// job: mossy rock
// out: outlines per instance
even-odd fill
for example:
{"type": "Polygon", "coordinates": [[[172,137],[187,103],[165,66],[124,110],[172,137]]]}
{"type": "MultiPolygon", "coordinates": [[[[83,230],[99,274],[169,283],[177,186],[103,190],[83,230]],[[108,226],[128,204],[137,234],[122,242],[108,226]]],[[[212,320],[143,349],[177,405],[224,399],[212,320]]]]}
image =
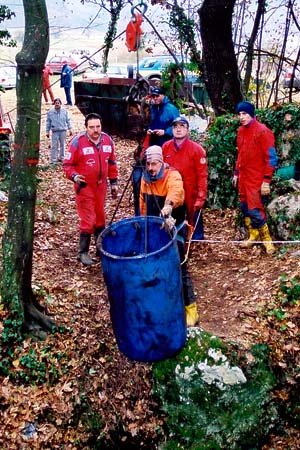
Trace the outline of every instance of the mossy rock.
{"type": "Polygon", "coordinates": [[[227,346],[219,339],[199,329],[190,329],[187,343],[183,350],[175,357],[155,364],[153,369],[154,379],[154,392],[159,397],[163,411],[167,414],[167,421],[168,439],[160,448],[165,450],[178,449],[191,449],[198,450],[213,449],[248,450],[261,448],[261,444],[279,420],[276,406],[271,394],[276,382],[275,378],[269,366],[269,351],[266,345],[255,345],[248,355],[240,355],[235,345],[227,346]]]}

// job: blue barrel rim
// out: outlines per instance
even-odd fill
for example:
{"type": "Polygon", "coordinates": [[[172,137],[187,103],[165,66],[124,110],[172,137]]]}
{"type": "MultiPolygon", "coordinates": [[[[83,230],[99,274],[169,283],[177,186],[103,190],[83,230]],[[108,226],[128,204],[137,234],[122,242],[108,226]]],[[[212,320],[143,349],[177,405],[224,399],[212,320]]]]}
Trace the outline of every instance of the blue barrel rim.
{"type": "Polygon", "coordinates": [[[102,231],[100,235],[99,248],[100,251],[103,255],[112,259],[121,260],[133,260],[142,259],[153,256],[163,251],[172,245],[175,240],[176,240],[177,232],[176,226],[170,231],[167,232],[170,239],[168,243],[154,252],[148,253],[143,253],[138,255],[130,256],[122,256],[114,255],[104,250],[102,244],[103,238],[110,233],[121,223],[140,222],[140,221],[145,222],[155,222],[163,225],[164,220],[160,217],[154,216],[137,216],[129,218],[123,219],[119,221],[113,223],[107,227],[102,231]]]}

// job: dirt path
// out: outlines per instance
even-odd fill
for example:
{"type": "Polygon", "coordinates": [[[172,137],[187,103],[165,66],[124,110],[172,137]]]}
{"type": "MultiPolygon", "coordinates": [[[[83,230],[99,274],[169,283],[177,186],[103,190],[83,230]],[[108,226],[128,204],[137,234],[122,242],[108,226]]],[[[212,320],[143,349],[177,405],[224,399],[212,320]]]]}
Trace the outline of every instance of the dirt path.
{"type": "MultiPolygon", "coordinates": [[[[43,361],[43,351],[61,355],[58,365],[52,364],[61,375],[54,383],[27,386],[9,382],[8,378],[2,379],[0,393],[2,408],[0,416],[0,427],[3,431],[0,440],[0,447],[6,449],[57,448],[65,444],[67,448],[94,448],[75,444],[89,438],[76,417],[83,417],[87,410],[103,419],[105,426],[99,425],[102,435],[109,434],[120,420],[126,425],[126,440],[130,434],[133,443],[137,431],[145,437],[143,448],[153,450],[157,448],[149,443],[162,423],[151,395],[151,370],[150,365],[129,361],[118,351],[113,334],[109,313],[109,304],[99,262],[90,268],[85,268],[77,261],[78,225],[72,183],[64,178],[60,165],[53,169],[49,167],[49,142],[44,136],[46,112],[50,105],[43,105],[40,170],[39,174],[40,180],[36,212],[33,273],[33,283],[50,313],[59,324],[65,326],[65,333],[49,336],[44,343],[25,342],[18,358],[25,354],[29,344],[43,361]],[[32,448],[32,441],[26,444],[21,432],[27,422],[37,424],[39,429],[32,448]]],[[[244,250],[229,242],[238,238],[233,211],[214,211],[206,210],[204,215],[206,239],[222,241],[222,244],[194,243],[191,247],[189,266],[194,282],[200,316],[200,327],[227,340],[237,341],[246,347],[258,341],[268,341],[268,332],[260,314],[276,295],[281,273],[294,275],[300,272],[300,259],[292,256],[292,249],[283,255],[266,256],[260,249],[244,250]]],[[[120,168],[121,191],[130,177],[134,142],[116,139],[116,147],[120,168]]],[[[115,220],[133,216],[133,201],[131,189],[127,189],[115,220]]],[[[73,106],[70,110],[73,120],[75,133],[83,128],[83,115],[73,106]]],[[[115,209],[115,203],[108,196],[107,205],[107,217],[109,222],[115,209]]],[[[0,219],[4,220],[6,206],[0,203],[0,219]]],[[[282,445],[268,447],[280,450],[287,448],[282,445]]],[[[16,373],[21,370],[16,364],[16,373]]]]}
{"type": "MultiPolygon", "coordinates": [[[[288,258],[294,249],[288,252],[286,257],[266,256],[260,249],[248,250],[241,249],[238,245],[230,244],[230,241],[241,238],[236,230],[234,211],[205,211],[205,239],[221,241],[221,244],[193,243],[191,247],[189,266],[194,282],[198,301],[202,327],[225,338],[240,339],[244,341],[256,339],[258,334],[253,327],[253,321],[257,321],[257,312],[267,303],[271,301],[273,292],[277,289],[280,276],[283,272],[292,273],[299,269],[299,258],[288,258]]],[[[46,220],[57,220],[64,227],[66,218],[68,230],[61,231],[57,223],[54,230],[48,230],[47,244],[54,257],[55,248],[64,254],[68,250],[69,258],[75,258],[77,247],[77,218],[71,184],[64,177],[59,166],[56,171],[44,171],[45,184],[50,185],[50,190],[41,185],[40,194],[48,204],[48,212],[38,212],[38,219],[41,218],[40,225],[47,215],[46,220]],[[63,242],[54,242],[55,238],[63,238],[63,242]]],[[[131,173],[132,156],[135,145],[134,141],[124,141],[117,139],[117,151],[121,174],[121,191],[131,173]]],[[[52,107],[42,102],[41,140],[41,165],[45,167],[49,164],[49,148],[50,142],[45,136],[46,112],[52,107]]],[[[114,220],[134,215],[130,186],[114,220]]],[[[0,97],[6,111],[10,111],[11,118],[15,123],[16,91],[11,89],[0,97]]],[[[83,130],[83,116],[75,106],[68,109],[73,121],[73,129],[75,133],[83,130]]],[[[60,96],[64,101],[64,93],[57,82],[53,87],[55,96],[60,96]]],[[[108,221],[113,214],[115,203],[108,200],[107,205],[108,221]]]]}

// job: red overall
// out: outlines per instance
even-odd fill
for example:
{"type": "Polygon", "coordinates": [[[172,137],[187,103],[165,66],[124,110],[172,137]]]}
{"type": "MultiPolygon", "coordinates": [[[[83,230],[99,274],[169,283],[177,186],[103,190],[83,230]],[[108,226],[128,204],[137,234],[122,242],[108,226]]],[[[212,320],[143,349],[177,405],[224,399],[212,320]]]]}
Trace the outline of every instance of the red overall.
{"type": "Polygon", "coordinates": [[[45,65],[45,66],[42,73],[42,86],[44,99],[47,103],[48,101],[48,96],[47,94],[49,93],[52,104],[54,101],[54,96],[51,85],[50,79],[50,75],[52,75],[53,74],[51,69],[49,66],[45,65]]]}
{"type": "Polygon", "coordinates": [[[266,215],[261,196],[261,186],[263,182],[270,183],[272,176],[277,164],[277,157],[274,145],[275,145],[273,132],[254,118],[248,125],[239,127],[237,137],[238,156],[235,169],[235,174],[238,175],[238,185],[241,208],[245,216],[250,216],[252,223],[255,227],[262,227],[266,221],[266,215]]]}
{"type": "Polygon", "coordinates": [[[74,137],[71,142],[67,153],[66,152],[63,164],[63,168],[67,178],[71,179],[77,174],[84,175],[86,180],[87,185],[82,187],[75,183],[74,187],[76,194],[76,202],[78,214],[80,221],[80,232],[93,234],[95,229],[100,228],[105,226],[105,216],[104,205],[107,188],[107,178],[111,181],[116,181],[118,176],[118,171],[116,161],[113,140],[105,133],[101,133],[101,138],[98,146],[89,140],[86,133],[84,133],[74,137]]]}
{"type": "Polygon", "coordinates": [[[207,179],[208,173],[206,155],[205,151],[201,145],[187,138],[178,148],[174,140],[170,140],[164,143],[162,148],[164,161],[179,171],[182,177],[185,194],[185,204],[187,208],[188,220],[189,224],[194,225],[194,212],[203,208],[207,194],[207,179]]]}

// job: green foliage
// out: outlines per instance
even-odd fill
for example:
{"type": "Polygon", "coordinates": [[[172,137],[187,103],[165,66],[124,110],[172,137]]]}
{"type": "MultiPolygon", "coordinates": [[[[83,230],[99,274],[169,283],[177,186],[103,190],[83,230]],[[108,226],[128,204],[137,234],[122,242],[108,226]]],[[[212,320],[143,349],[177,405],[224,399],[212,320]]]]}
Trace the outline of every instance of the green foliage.
{"type": "Polygon", "coordinates": [[[235,161],[237,156],[236,145],[236,134],[239,123],[237,118],[232,115],[225,115],[217,118],[209,129],[207,138],[204,143],[207,153],[209,173],[208,188],[208,204],[210,207],[221,208],[233,207],[237,206],[237,193],[232,186],[231,180],[233,175],[235,161]]]}
{"type": "Polygon", "coordinates": [[[179,94],[183,87],[184,83],[184,78],[182,70],[178,67],[176,63],[170,63],[164,68],[162,72],[161,83],[164,89],[166,94],[179,110],[182,111],[183,106],[183,102],[179,94]]]}
{"type": "Polygon", "coordinates": [[[289,279],[285,274],[281,276],[280,289],[279,298],[281,302],[282,305],[288,305],[293,306],[299,304],[300,294],[300,277],[296,277],[289,279]]]}
{"type": "Polygon", "coordinates": [[[181,63],[179,66],[175,63],[170,63],[164,68],[162,72],[161,83],[164,89],[166,94],[182,113],[186,112],[184,108],[184,100],[188,100],[188,94],[187,90],[185,86],[185,74],[189,72],[200,77],[200,73],[197,64],[192,62],[187,63],[181,63]]]}
{"type": "Polygon", "coordinates": [[[195,21],[187,17],[185,9],[177,4],[177,2],[174,2],[170,14],[170,26],[175,29],[181,46],[185,46],[189,49],[191,56],[192,61],[197,64],[198,69],[202,71],[202,65],[200,55],[197,48],[195,33],[196,26],[195,21]]]}
{"type": "Polygon", "coordinates": [[[209,449],[236,450],[261,448],[260,444],[274,426],[278,419],[277,410],[271,396],[271,392],[275,384],[275,378],[269,367],[269,351],[267,345],[257,345],[252,348],[252,362],[247,366],[234,349],[227,348],[219,339],[204,332],[195,330],[191,334],[185,347],[177,357],[156,363],[153,370],[154,382],[154,391],[161,401],[163,411],[167,414],[167,425],[169,440],[160,448],[167,449],[209,449]],[[217,378],[211,384],[203,378],[203,363],[215,368],[224,364],[224,353],[226,353],[231,367],[236,361],[245,366],[243,370],[246,377],[246,383],[218,385],[217,378]],[[220,359],[212,359],[209,352],[213,348],[220,359]]]}
{"type": "Polygon", "coordinates": [[[104,40],[105,47],[103,54],[103,66],[106,71],[108,64],[108,55],[111,48],[113,48],[113,43],[116,37],[117,29],[117,23],[122,9],[124,5],[124,0],[115,0],[117,1],[111,2],[109,11],[111,19],[110,20],[104,40]]]}
{"type": "Polygon", "coordinates": [[[5,344],[13,343],[17,343],[22,341],[22,337],[20,333],[20,331],[23,325],[23,320],[16,313],[16,318],[13,318],[13,313],[12,311],[11,317],[4,320],[3,323],[4,327],[1,336],[1,341],[5,344]]]}
{"type": "MultiPolygon", "coordinates": [[[[15,40],[11,39],[11,34],[6,30],[0,30],[0,46],[15,47],[16,47],[17,44],[15,40]]],[[[11,20],[14,16],[15,18],[15,13],[8,8],[8,7],[4,5],[0,5],[0,23],[5,21],[6,20],[11,20]]]]}
{"type": "MultiPolygon", "coordinates": [[[[46,382],[51,385],[57,382],[62,374],[67,371],[67,361],[65,361],[66,355],[58,351],[50,345],[46,345],[42,350],[37,352],[33,346],[29,346],[25,351],[20,347],[15,349],[15,351],[7,350],[7,356],[2,359],[0,366],[0,373],[6,376],[9,376],[10,379],[23,384],[41,384],[46,382]]],[[[3,348],[1,353],[4,353],[3,348]]]]}
{"type": "Polygon", "coordinates": [[[280,161],[279,166],[291,164],[300,159],[300,109],[298,105],[292,104],[286,104],[277,109],[264,109],[258,111],[258,118],[264,123],[274,132],[276,139],[276,148],[280,161]],[[288,156],[283,156],[283,145],[287,140],[290,145],[290,150],[288,156]],[[285,119],[286,115],[290,115],[290,121],[285,119]]]}

